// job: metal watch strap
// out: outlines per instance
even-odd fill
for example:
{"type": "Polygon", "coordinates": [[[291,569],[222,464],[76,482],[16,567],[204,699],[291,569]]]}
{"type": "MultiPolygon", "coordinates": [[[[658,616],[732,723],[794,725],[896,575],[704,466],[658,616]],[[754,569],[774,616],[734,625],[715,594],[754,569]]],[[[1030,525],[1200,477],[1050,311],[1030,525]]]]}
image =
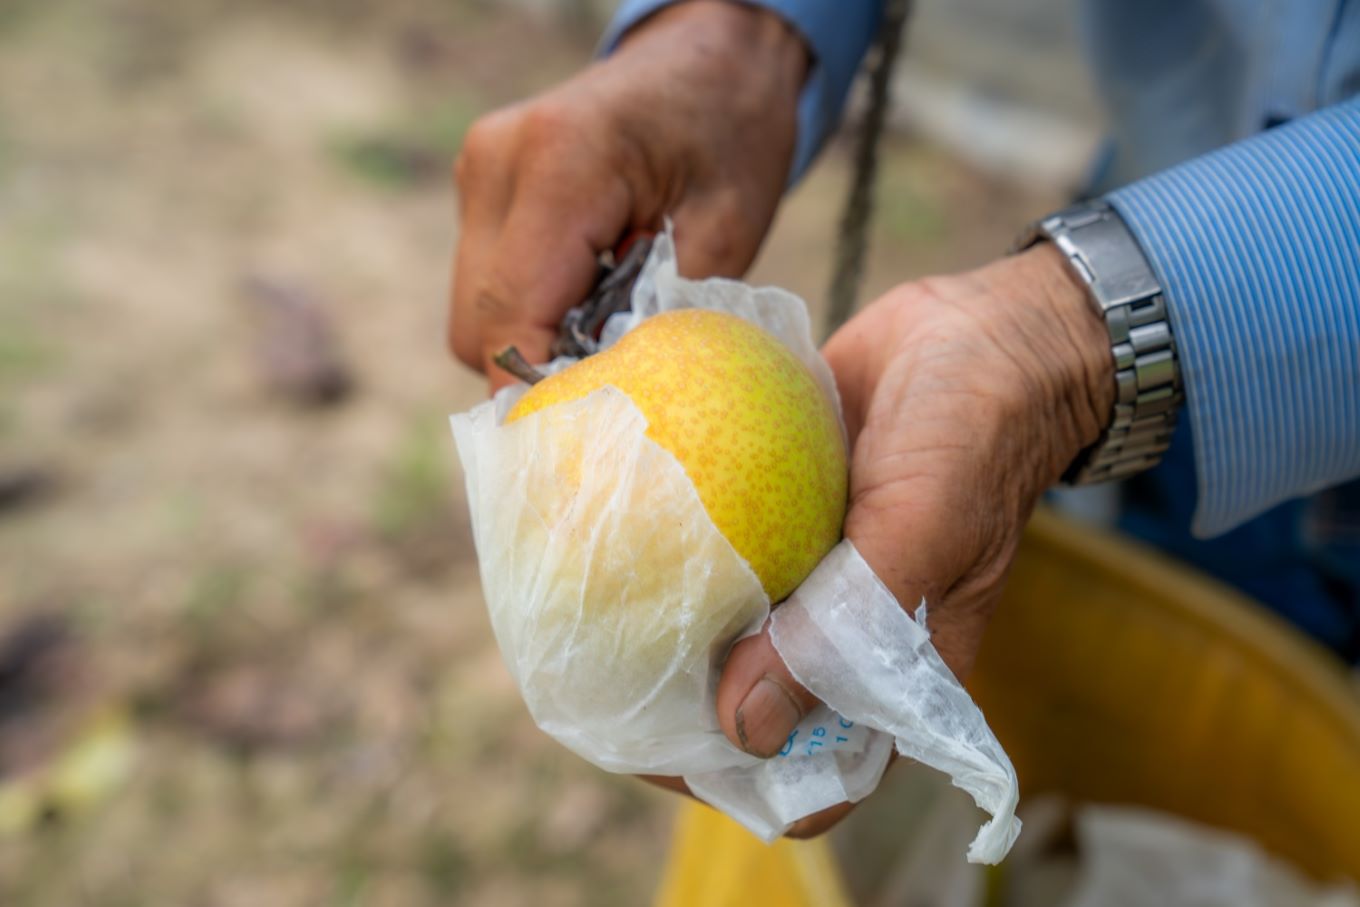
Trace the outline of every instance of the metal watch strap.
{"type": "Polygon", "coordinates": [[[1074,273],[1085,283],[1108,328],[1112,345],[1117,393],[1113,419],[1096,443],[1079,455],[1062,478],[1070,484],[1089,484],[1125,478],[1156,465],[1168,446],[1183,396],[1176,351],[1162,290],[1139,245],[1117,213],[1106,202],[1097,200],[1068,207],[1032,225],[1016,245],[1020,250],[1048,238],[1063,253],[1074,273]]]}

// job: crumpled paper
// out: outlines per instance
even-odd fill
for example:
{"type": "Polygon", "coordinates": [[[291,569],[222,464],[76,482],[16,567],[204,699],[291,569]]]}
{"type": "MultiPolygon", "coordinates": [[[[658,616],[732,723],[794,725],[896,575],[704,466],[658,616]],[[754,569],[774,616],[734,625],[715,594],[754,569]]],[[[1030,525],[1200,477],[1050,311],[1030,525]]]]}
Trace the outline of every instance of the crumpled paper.
{"type": "Polygon", "coordinates": [[[1014,814],[1018,803],[1018,781],[1011,763],[977,707],[932,645],[924,620],[912,620],[847,539],[834,548],[797,590],[773,614],[771,633],[773,643],[795,678],[840,715],[894,738],[899,753],[944,772],[980,806],[994,817],[980,828],[967,853],[971,862],[996,863],[1009,851],[1021,827],[1014,814]]]}
{"type": "MultiPolygon", "coordinates": [[[[770,842],[797,820],[839,802],[860,800],[875,789],[893,750],[944,771],[992,816],[969,848],[970,861],[995,863],[1003,857],[1018,833],[1016,773],[979,711],[931,645],[926,627],[905,612],[848,540],[837,546],[787,602],[774,611],[773,641],[796,678],[828,705],[805,717],[779,756],[762,761],[730,745],[718,726],[714,702],[720,666],[734,641],[758,631],[772,611],[755,574],[713,525],[678,460],[645,436],[646,420],[624,393],[610,387],[504,425],[504,417],[525,390],[521,384],[450,420],[464,470],[483,587],[499,647],[536,723],[565,746],[608,771],[682,776],[695,794],[770,842]]],[[[606,348],[651,314],[699,306],[733,313],[766,328],[803,359],[840,412],[832,374],[813,343],[805,304],[788,292],[720,279],[693,282],[677,276],[672,238],[662,234],[636,284],[630,312],[611,317],[601,337],[606,348]]],[[[572,364],[559,358],[549,372],[572,364]]]]}

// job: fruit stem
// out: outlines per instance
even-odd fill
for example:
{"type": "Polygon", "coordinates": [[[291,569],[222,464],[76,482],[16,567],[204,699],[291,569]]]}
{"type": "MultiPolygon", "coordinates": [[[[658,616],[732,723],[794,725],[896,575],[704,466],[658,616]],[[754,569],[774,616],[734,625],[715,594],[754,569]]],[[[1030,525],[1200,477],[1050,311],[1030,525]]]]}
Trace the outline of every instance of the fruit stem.
{"type": "Polygon", "coordinates": [[[599,337],[605,323],[613,314],[630,310],[634,285],[642,271],[653,245],[653,235],[639,235],[632,242],[622,260],[613,265],[601,264],[601,276],[595,288],[583,303],[569,310],[563,320],[559,335],[552,348],[553,356],[568,356],[582,359],[599,351],[599,337]]]}
{"type": "Polygon", "coordinates": [[[501,369],[532,386],[546,377],[526,360],[516,347],[512,345],[502,350],[493,357],[493,362],[501,369]]]}

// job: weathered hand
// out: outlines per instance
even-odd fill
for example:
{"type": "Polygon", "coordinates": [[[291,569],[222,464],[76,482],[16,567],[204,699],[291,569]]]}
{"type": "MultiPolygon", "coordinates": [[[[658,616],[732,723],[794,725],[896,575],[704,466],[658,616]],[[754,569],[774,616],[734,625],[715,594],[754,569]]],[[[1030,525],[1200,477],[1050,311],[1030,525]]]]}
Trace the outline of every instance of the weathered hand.
{"type": "MultiPolygon", "coordinates": [[[[947,664],[961,679],[969,673],[1024,527],[1038,498],[1083,448],[1094,442],[1113,408],[1113,368],[1106,330],[1056,250],[1046,244],[975,271],[903,285],[869,306],[832,337],[823,350],[836,375],[852,443],[850,504],[844,532],[904,607],[928,600],[932,640],[947,664]]],[[[736,644],[725,666],[717,697],[719,719],[730,740],[755,755],[772,756],[816,700],[791,677],[772,645],[767,631],[736,644]]],[[[805,836],[824,832],[851,808],[843,804],[801,821],[790,834],[805,836]]]]}
{"type": "Polygon", "coordinates": [[[450,346],[461,361],[487,373],[494,387],[512,380],[489,361],[494,354],[513,343],[530,362],[544,362],[564,313],[587,296],[596,277],[597,257],[635,230],[658,230],[666,216],[674,218],[679,267],[686,276],[740,276],[753,260],[780,200],[791,164],[795,138],[797,100],[809,62],[803,41],[775,14],[750,6],[712,0],[691,0],[659,12],[631,31],[613,55],[538,98],[492,113],[473,125],[455,168],[461,216],[450,324],[450,346]]]}

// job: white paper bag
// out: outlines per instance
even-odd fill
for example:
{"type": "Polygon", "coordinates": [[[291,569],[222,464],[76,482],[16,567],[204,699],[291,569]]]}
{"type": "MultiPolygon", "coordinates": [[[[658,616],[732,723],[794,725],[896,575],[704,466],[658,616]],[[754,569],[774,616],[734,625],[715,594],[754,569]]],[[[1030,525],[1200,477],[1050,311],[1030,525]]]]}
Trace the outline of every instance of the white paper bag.
{"type": "MultiPolygon", "coordinates": [[[[774,615],[773,641],[796,678],[828,705],[805,717],[780,755],[763,761],[732,747],[719,729],[713,701],[720,667],[733,641],[760,629],[771,610],[757,577],[711,522],[680,462],[645,435],[646,420],[625,394],[610,387],[504,425],[503,419],[525,388],[518,386],[450,421],[464,469],[483,586],[498,644],[537,724],[573,751],[608,771],[683,776],[693,792],[770,842],[801,818],[837,803],[862,799],[875,788],[893,750],[944,771],[992,815],[969,849],[969,860],[995,863],[1003,857],[1018,833],[1016,773],[976,707],[933,648],[924,625],[909,617],[847,540],[838,545],[774,615]]],[[[601,341],[608,346],[646,317],[672,309],[700,307],[730,312],[766,328],[804,360],[840,413],[833,377],[812,341],[806,306],[790,293],[717,278],[699,282],[678,278],[670,235],[659,235],[634,291],[632,312],[611,317],[601,341]]]]}

